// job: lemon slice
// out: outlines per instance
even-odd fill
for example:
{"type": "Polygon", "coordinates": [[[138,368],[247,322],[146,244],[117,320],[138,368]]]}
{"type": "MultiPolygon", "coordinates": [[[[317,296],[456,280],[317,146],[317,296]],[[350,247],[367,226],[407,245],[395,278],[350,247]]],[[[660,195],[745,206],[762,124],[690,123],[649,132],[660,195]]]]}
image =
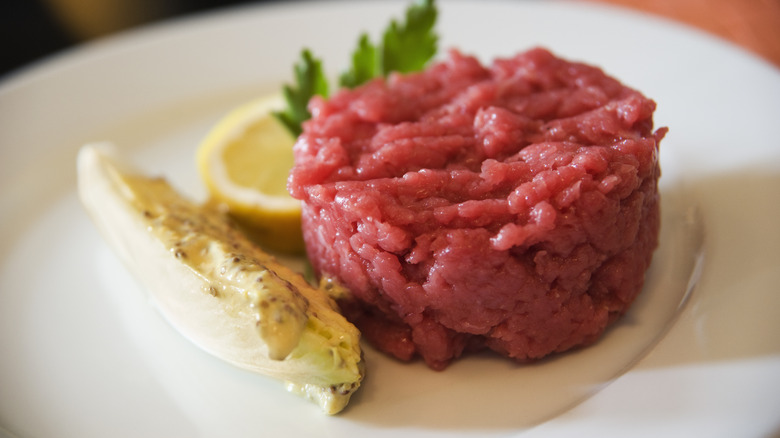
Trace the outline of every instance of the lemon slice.
{"type": "Polygon", "coordinates": [[[292,148],[295,139],[271,113],[284,107],[284,98],[280,95],[273,95],[249,102],[231,111],[214,126],[201,143],[197,154],[198,168],[213,200],[225,205],[229,213],[257,243],[269,250],[291,253],[301,253],[303,249],[300,216],[300,202],[289,195],[286,188],[287,177],[293,164],[292,148]]]}

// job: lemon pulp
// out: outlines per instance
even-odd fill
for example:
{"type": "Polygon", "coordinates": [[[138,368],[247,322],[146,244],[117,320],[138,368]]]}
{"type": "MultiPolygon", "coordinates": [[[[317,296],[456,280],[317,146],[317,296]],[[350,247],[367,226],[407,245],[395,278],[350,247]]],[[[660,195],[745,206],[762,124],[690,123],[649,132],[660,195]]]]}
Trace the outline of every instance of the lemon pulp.
{"type": "Polygon", "coordinates": [[[229,213],[246,232],[263,247],[270,250],[288,253],[299,253],[304,250],[300,227],[300,203],[289,195],[286,188],[287,177],[293,165],[292,147],[295,139],[271,113],[283,107],[283,97],[274,95],[252,101],[233,110],[215,124],[200,145],[197,158],[199,170],[213,201],[224,205],[229,213]]]}

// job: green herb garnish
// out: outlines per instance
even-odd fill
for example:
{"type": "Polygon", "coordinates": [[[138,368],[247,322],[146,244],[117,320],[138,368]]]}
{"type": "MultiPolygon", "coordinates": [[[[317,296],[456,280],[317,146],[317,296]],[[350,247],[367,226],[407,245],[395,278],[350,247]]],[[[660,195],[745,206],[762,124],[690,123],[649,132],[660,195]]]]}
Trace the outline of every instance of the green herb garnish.
{"type": "Polygon", "coordinates": [[[390,24],[383,37],[382,56],[382,72],[386,75],[393,71],[404,73],[421,70],[436,53],[438,39],[433,30],[437,15],[433,0],[424,0],[409,7],[406,12],[406,20],[405,24],[398,24],[394,19],[390,24]]]}
{"type": "Polygon", "coordinates": [[[353,88],[371,79],[379,76],[383,74],[379,62],[379,52],[376,46],[370,42],[368,34],[363,33],[359,39],[358,46],[354,51],[352,55],[352,65],[350,69],[342,74],[340,78],[340,85],[349,88],[353,88]]]}
{"type": "Polygon", "coordinates": [[[273,113],[296,137],[302,132],[301,123],[311,117],[307,107],[309,100],[315,95],[328,96],[328,84],[322,68],[321,61],[314,58],[308,49],[304,49],[301,54],[301,59],[294,67],[297,89],[287,84],[283,89],[283,94],[287,104],[286,110],[273,113]]]}
{"type": "MultiPolygon", "coordinates": [[[[353,53],[350,68],[339,77],[339,86],[353,88],[377,77],[386,76],[392,72],[406,73],[421,70],[436,55],[438,36],[432,31],[438,14],[433,0],[419,0],[407,8],[404,23],[392,20],[383,34],[381,45],[372,44],[367,33],[362,34],[353,53]]],[[[294,68],[296,86],[285,85],[283,91],[287,106],[286,110],[273,113],[288,129],[293,135],[298,136],[302,131],[302,123],[311,117],[307,107],[309,100],[315,95],[328,96],[328,85],[319,59],[314,58],[308,49],[304,49],[301,54],[301,58],[294,68]]]]}

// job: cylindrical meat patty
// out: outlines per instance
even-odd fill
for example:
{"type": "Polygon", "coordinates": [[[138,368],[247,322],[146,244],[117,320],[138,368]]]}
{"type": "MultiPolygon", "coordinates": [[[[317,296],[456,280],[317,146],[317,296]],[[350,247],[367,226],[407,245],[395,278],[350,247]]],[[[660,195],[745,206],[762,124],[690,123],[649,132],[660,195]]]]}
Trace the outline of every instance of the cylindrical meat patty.
{"type": "Polygon", "coordinates": [[[497,59],[487,68],[476,59],[454,51],[424,72],[378,79],[353,90],[342,90],[328,100],[316,98],[309,104],[312,114],[294,148],[296,162],[288,183],[292,195],[303,201],[303,233],[311,263],[318,275],[332,277],[351,291],[351,297],[340,302],[345,313],[377,348],[405,361],[419,354],[431,368],[439,370],[465,352],[488,348],[522,362],[595,342],[611,322],[624,313],[641,289],[659,232],[658,147],[666,129],[653,130],[654,102],[591,66],[559,59],[545,49],[534,49],[507,59],[497,59]]]}

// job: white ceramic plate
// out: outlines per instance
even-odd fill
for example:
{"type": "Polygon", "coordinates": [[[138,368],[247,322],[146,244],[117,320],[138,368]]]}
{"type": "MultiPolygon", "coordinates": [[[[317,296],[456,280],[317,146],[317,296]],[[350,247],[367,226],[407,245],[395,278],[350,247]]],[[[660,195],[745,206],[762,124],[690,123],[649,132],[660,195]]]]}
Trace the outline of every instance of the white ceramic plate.
{"type": "Polygon", "coordinates": [[[278,382],[237,370],[198,350],[165,323],[97,234],[75,196],[75,154],[81,143],[111,139],[145,170],[164,174],[193,198],[204,195],[192,162],[195,146],[214,121],[236,104],[275,90],[291,77],[291,66],[304,45],[322,57],[333,76],[345,67],[359,31],[368,30],[375,38],[390,17],[400,17],[407,2],[302,2],[240,8],[142,29],[67,52],[5,79],[0,91],[0,434],[25,437],[220,436],[502,436],[766,436],[780,431],[780,293],[780,143],[776,134],[780,105],[780,71],[724,42],[672,23],[624,11],[576,2],[442,1],[439,25],[442,47],[458,47],[487,61],[541,44],[562,56],[598,65],[658,101],[657,124],[672,128],[662,145],[663,236],[645,290],[628,314],[596,346],[525,367],[487,355],[467,358],[438,374],[417,363],[404,366],[366,348],[370,374],[348,410],[336,417],[325,417],[315,406],[285,392],[278,382]]]}

